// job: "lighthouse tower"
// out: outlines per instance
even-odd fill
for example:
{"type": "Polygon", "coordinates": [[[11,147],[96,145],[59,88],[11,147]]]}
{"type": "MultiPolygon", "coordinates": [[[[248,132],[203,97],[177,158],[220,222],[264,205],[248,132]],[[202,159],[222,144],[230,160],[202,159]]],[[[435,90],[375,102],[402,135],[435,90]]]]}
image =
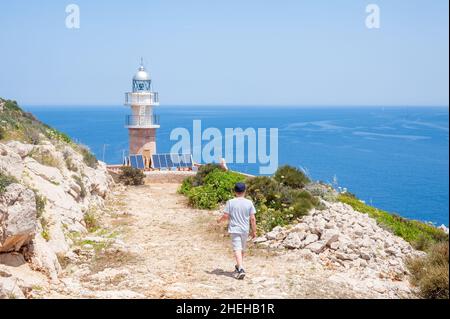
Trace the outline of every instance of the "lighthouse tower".
{"type": "Polygon", "coordinates": [[[140,154],[150,161],[152,155],[156,153],[156,129],[160,127],[159,122],[159,117],[153,113],[153,107],[159,105],[159,100],[157,91],[153,93],[151,79],[149,74],[146,70],[141,59],[141,64],[136,74],[134,75],[132,83],[132,92],[125,93],[125,105],[131,107],[131,115],[126,116],[125,126],[129,132],[129,154],[140,154]]]}

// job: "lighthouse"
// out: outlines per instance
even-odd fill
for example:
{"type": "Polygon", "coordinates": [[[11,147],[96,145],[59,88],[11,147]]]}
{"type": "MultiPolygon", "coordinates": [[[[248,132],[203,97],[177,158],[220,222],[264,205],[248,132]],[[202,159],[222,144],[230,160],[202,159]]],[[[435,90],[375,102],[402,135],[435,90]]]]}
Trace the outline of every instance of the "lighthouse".
{"type": "Polygon", "coordinates": [[[132,82],[132,92],[125,92],[125,105],[131,108],[131,114],[126,116],[125,125],[129,133],[129,155],[143,155],[146,160],[147,168],[150,164],[152,155],[156,153],[156,129],[160,128],[159,121],[159,116],[154,114],[153,108],[159,105],[158,93],[152,90],[152,82],[149,74],[145,69],[142,59],[141,64],[137,72],[134,76],[132,82]]]}

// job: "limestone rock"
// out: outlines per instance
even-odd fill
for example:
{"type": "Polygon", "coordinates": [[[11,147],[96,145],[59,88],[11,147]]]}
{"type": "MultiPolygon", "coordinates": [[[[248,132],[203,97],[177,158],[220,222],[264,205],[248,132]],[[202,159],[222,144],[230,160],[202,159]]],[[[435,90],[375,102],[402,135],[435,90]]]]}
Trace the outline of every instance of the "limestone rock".
{"type": "Polygon", "coordinates": [[[306,234],[305,233],[295,232],[290,232],[283,242],[283,244],[286,248],[293,249],[297,249],[302,247],[302,241],[306,236],[306,234]]]}
{"type": "Polygon", "coordinates": [[[0,276],[0,299],[25,299],[25,295],[24,294],[18,285],[16,280],[13,278],[0,276]]]}
{"type": "Polygon", "coordinates": [[[305,247],[314,242],[318,240],[319,238],[319,236],[315,234],[310,234],[306,236],[306,237],[302,242],[303,247],[305,247]]]}
{"type": "Polygon", "coordinates": [[[4,194],[0,195],[0,253],[4,252],[17,251],[24,245],[30,242],[34,236],[38,226],[36,209],[35,194],[30,190],[19,184],[10,184],[7,188],[4,194]]]}
{"type": "Polygon", "coordinates": [[[330,229],[326,229],[322,234],[320,238],[323,241],[325,241],[327,246],[329,246],[333,243],[339,240],[339,231],[330,229]]]}
{"type": "Polygon", "coordinates": [[[317,254],[321,253],[325,248],[327,244],[327,241],[321,240],[319,241],[317,241],[306,246],[306,248],[317,254]]]}

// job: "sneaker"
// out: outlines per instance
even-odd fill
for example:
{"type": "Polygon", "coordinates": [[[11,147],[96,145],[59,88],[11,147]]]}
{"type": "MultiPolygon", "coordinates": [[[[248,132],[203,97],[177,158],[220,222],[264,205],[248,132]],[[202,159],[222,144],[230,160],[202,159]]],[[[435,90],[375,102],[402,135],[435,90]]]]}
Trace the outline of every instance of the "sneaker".
{"type": "Polygon", "coordinates": [[[239,272],[238,273],[236,278],[240,280],[244,279],[246,274],[244,270],[245,269],[241,269],[237,271],[239,272]]]}

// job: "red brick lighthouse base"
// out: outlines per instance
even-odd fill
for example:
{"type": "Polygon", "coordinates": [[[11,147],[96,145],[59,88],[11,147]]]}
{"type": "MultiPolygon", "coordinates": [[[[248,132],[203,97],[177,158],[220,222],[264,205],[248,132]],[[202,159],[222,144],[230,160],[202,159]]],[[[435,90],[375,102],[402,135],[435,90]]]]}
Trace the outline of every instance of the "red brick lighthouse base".
{"type": "Polygon", "coordinates": [[[156,129],[154,128],[145,129],[129,128],[129,154],[141,154],[150,159],[152,155],[156,153],[156,129]]]}

